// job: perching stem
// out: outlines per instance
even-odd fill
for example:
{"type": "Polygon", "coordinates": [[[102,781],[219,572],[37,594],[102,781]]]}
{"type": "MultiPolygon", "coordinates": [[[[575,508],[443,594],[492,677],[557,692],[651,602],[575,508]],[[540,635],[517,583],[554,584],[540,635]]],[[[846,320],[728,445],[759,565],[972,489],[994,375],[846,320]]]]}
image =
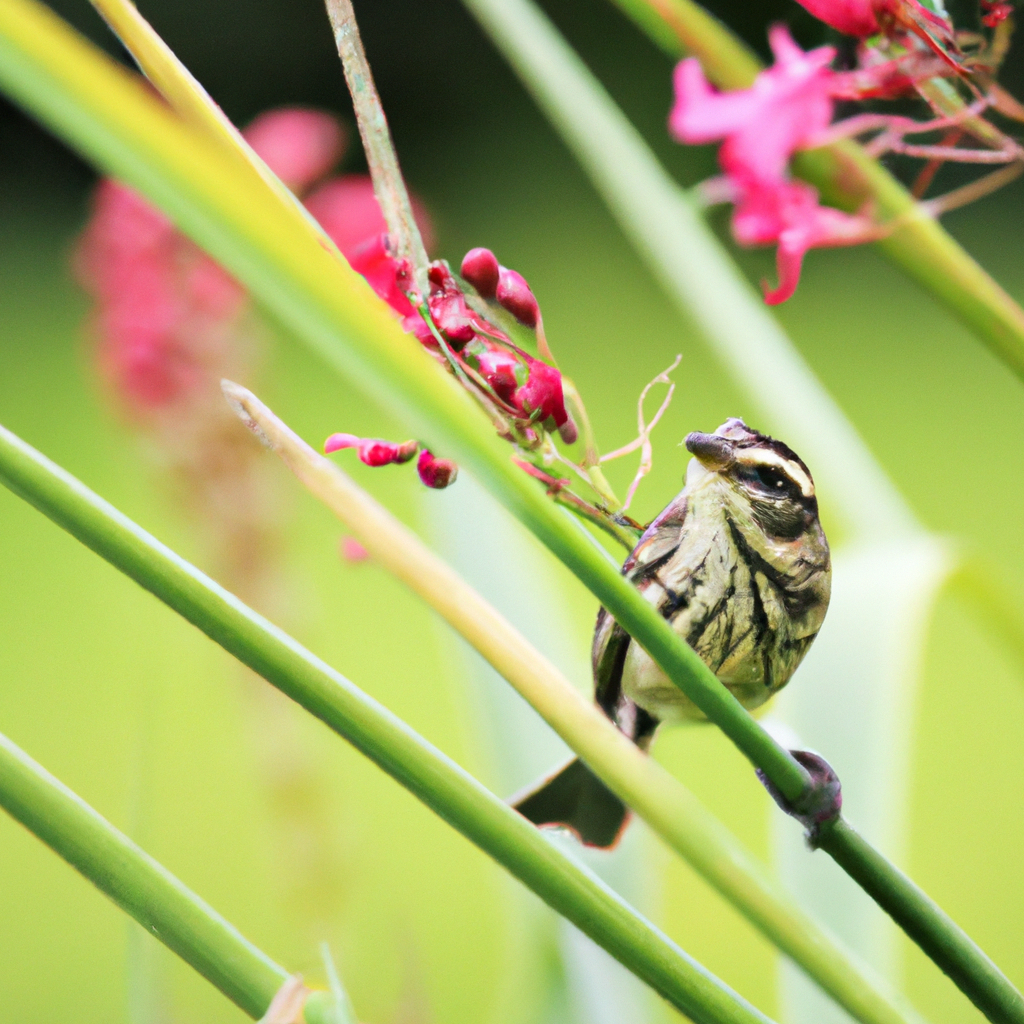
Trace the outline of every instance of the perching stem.
{"type": "Polygon", "coordinates": [[[382,105],[363,47],[351,0],[325,0],[344,74],[352,99],[357,122],[373,184],[396,256],[409,261],[420,296],[425,299],[428,294],[427,269],[429,261],[414,215],[382,105]]]}

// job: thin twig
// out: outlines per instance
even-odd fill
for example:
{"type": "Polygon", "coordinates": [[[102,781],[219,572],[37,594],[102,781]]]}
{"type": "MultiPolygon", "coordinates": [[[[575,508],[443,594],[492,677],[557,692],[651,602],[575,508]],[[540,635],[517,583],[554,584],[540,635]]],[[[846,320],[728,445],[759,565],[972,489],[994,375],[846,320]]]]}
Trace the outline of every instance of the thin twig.
{"type": "Polygon", "coordinates": [[[428,291],[426,272],[429,261],[417,224],[383,109],[363,47],[351,0],[325,0],[348,87],[352,97],[357,121],[375,191],[387,226],[391,243],[398,258],[409,261],[420,296],[426,298],[428,291]]]}
{"type": "MultiPolygon", "coordinates": [[[[910,191],[916,199],[921,200],[927,192],[939,170],[944,166],[945,161],[932,158],[918,174],[913,183],[910,191]]],[[[955,128],[944,134],[940,144],[946,146],[956,145],[964,135],[963,129],[955,128]]]]}
{"type": "Polygon", "coordinates": [[[643,478],[650,472],[653,462],[653,451],[650,439],[651,433],[667,410],[674,395],[675,385],[668,376],[680,363],[682,356],[678,354],[671,365],[650,381],[643,389],[639,398],[637,410],[638,420],[638,437],[627,445],[601,457],[601,462],[609,461],[634,451],[639,447],[642,451],[640,463],[635,476],[628,490],[622,509],[623,513],[628,510],[638,487],[643,478]],[[644,402],[651,388],[658,383],[668,384],[668,392],[649,425],[645,424],[644,409],[644,402]]]}
{"type": "Polygon", "coordinates": [[[923,201],[921,205],[936,217],[949,211],[973,202],[1003,187],[1024,172],[1024,161],[1018,160],[1013,163],[988,174],[975,181],[930,200],[923,201]]]}
{"type": "Polygon", "coordinates": [[[1001,150],[987,150],[963,149],[952,146],[908,144],[893,140],[886,148],[888,152],[919,158],[977,164],[997,164],[1018,161],[1024,158],[1024,152],[1017,146],[1001,150]]]}

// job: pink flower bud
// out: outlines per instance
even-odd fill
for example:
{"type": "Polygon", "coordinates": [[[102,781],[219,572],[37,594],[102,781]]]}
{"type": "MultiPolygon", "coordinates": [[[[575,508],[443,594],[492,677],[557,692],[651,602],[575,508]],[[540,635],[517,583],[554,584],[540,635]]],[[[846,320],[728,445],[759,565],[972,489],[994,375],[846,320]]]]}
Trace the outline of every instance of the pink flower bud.
{"type": "Polygon", "coordinates": [[[536,328],[540,315],[539,306],[536,299],[524,278],[518,273],[503,267],[500,271],[496,294],[497,301],[521,323],[530,328],[536,328]]]}
{"type": "Polygon", "coordinates": [[[434,489],[443,489],[454,483],[457,477],[458,469],[457,465],[451,460],[435,458],[429,450],[425,449],[420,454],[417,466],[419,476],[423,484],[434,489]]]}
{"type": "Polygon", "coordinates": [[[519,383],[516,374],[523,364],[520,358],[507,350],[494,346],[476,356],[479,372],[502,401],[512,404],[514,392],[519,383]]]}
{"type": "Polygon", "coordinates": [[[359,446],[361,439],[355,435],[347,433],[334,433],[328,437],[324,444],[323,449],[326,454],[329,454],[339,450],[359,446]]]}
{"type": "Polygon", "coordinates": [[[861,38],[876,34],[881,30],[876,8],[881,8],[883,4],[868,0],[798,0],[810,13],[838,31],[861,38]]]}
{"type": "Polygon", "coordinates": [[[485,248],[474,248],[465,255],[461,265],[461,276],[472,285],[483,298],[490,299],[495,297],[499,282],[500,267],[497,260],[492,251],[485,248]]]}
{"type": "Polygon", "coordinates": [[[325,454],[347,448],[357,448],[360,461],[369,466],[376,467],[391,464],[399,464],[407,462],[413,457],[418,449],[418,442],[412,440],[401,443],[393,443],[378,439],[363,438],[347,433],[337,433],[330,436],[324,444],[325,454]]]}
{"type": "Polygon", "coordinates": [[[555,428],[561,428],[569,419],[564,403],[561,374],[557,369],[537,360],[529,359],[529,376],[526,382],[515,391],[513,398],[514,403],[525,415],[547,425],[549,420],[555,428]]]}
{"type": "Polygon", "coordinates": [[[578,429],[572,416],[568,415],[566,421],[558,427],[558,432],[563,442],[568,445],[574,444],[578,438],[578,429]]]}
{"type": "Polygon", "coordinates": [[[981,0],[982,16],[981,20],[983,25],[988,28],[994,28],[1013,13],[1013,4],[1005,2],[996,2],[996,0],[981,0]]]}
{"type": "Polygon", "coordinates": [[[344,560],[351,563],[357,563],[369,559],[370,555],[363,545],[355,538],[350,536],[346,536],[341,539],[340,549],[341,555],[344,560]]]}

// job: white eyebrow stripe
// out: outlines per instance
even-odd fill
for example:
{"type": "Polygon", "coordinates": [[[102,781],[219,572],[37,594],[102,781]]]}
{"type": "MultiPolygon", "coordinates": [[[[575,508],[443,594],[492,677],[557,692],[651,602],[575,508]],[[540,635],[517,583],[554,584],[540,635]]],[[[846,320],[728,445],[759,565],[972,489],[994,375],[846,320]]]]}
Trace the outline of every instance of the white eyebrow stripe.
{"type": "Polygon", "coordinates": [[[814,484],[800,465],[770,449],[764,448],[753,449],[740,449],[735,456],[737,462],[746,465],[771,465],[781,470],[787,475],[800,487],[802,494],[806,497],[814,496],[814,484]]]}

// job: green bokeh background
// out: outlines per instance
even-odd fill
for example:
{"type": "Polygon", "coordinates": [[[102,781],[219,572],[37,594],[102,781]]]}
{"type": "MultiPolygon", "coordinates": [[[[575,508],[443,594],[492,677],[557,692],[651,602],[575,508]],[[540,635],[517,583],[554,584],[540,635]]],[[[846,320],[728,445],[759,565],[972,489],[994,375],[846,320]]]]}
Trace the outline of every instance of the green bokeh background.
{"type": "MultiPolygon", "coordinates": [[[[364,1022],[540,1022],[549,976],[528,927],[532,898],[374,767],[234,665],[219,649],[9,493],[0,491],[0,729],[155,855],[282,964],[322,981],[319,941],[328,940],[364,1022]],[[285,744],[267,756],[267,717],[285,744]]],[[[488,245],[526,276],[542,302],[549,338],[585,396],[606,449],[633,436],[636,397],[643,384],[681,352],[676,399],[657,434],[655,469],[640,493],[639,514],[652,516],[679,487],[684,461],[678,439],[752,407],[650,279],[558,141],[455,0],[384,1],[359,11],[408,177],[435,217],[439,253],[455,261],[470,245],[488,245]]],[[[998,563],[1014,596],[1024,565],[1024,388],[978,342],[871,249],[812,253],[798,294],[777,315],[927,526],[974,546],[998,563]]],[[[0,112],[0,420],[201,566],[218,571],[199,523],[172,500],[151,459],[99,391],[82,325],[87,306],[67,270],[70,243],[84,221],[91,175],[77,160],[8,107],[0,112]]],[[[932,622],[918,716],[907,868],[1019,984],[1024,984],[1024,882],[1020,868],[1024,791],[1024,675],[963,606],[943,597],[932,622]]],[[[14,1022],[225,1022],[243,1019],[218,993],[149,939],[22,828],[0,818],[0,1017],[14,1022]]],[[[458,658],[443,626],[372,564],[349,565],[337,558],[338,525],[273,465],[285,525],[273,618],[487,782],[495,777],[458,658]]],[[[155,0],[142,8],[237,122],[274,103],[301,102],[347,110],[325,18],[314,0],[202,3],[155,0]]],[[[768,1013],[778,1012],[774,952],[729,908],[651,839],[647,910],[673,938],[768,1013]]],[[[695,181],[712,167],[711,154],[674,148],[663,135],[671,64],[599,0],[559,0],[548,8],[682,181],[695,181]]],[[[273,336],[256,380],[266,400],[313,443],[335,430],[397,437],[390,411],[373,407],[286,336],[273,336]]],[[[657,752],[755,851],[767,857],[769,801],[729,743],[710,729],[675,729],[660,740],[657,752]]],[[[1014,187],[948,219],[948,226],[1014,296],[1024,299],[1022,188],[1014,187]]],[[[956,990],[908,944],[903,972],[914,1002],[936,1024],[981,1019],[956,990]]],[[[359,479],[416,527],[430,521],[432,500],[407,471],[356,469],[359,479]]],[[[767,19],[786,16],[805,43],[820,41],[818,28],[791,2],[718,5],[759,46],[767,19]]],[[[556,567],[531,585],[556,593],[575,629],[569,642],[584,658],[594,602],[556,567]]],[[[84,0],[62,0],[57,9],[117,53],[84,0]]],[[[739,256],[755,280],[771,269],[767,253],[739,256]]],[[[622,485],[632,471],[624,464],[611,474],[622,485]]]]}

